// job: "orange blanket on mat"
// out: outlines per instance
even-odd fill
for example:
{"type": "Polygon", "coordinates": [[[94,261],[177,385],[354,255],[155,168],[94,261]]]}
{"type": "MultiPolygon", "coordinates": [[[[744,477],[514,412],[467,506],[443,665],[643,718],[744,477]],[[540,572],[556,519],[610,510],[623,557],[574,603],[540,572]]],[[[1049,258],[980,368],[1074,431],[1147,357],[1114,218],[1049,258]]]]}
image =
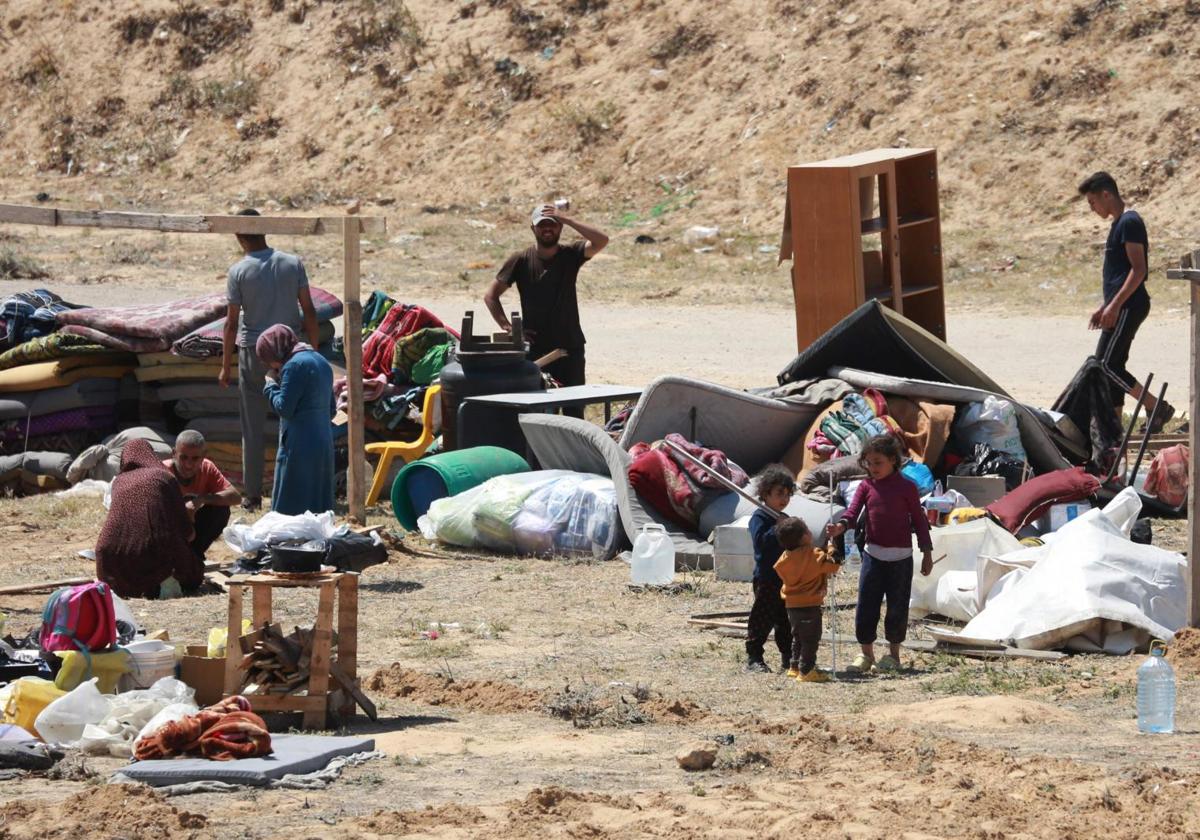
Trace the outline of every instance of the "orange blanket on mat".
{"type": "Polygon", "coordinates": [[[251,711],[249,701],[241,696],[233,696],[178,721],[168,723],[135,745],[134,756],[137,760],[165,759],[199,755],[214,760],[222,761],[268,755],[272,752],[270,735],[263,720],[251,711]]]}

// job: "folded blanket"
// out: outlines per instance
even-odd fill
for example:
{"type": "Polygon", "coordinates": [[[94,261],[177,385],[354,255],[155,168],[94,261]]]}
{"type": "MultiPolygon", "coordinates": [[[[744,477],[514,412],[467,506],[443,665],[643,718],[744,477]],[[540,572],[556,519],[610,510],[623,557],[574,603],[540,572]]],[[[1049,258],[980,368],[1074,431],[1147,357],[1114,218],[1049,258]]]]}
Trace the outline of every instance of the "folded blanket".
{"type": "Polygon", "coordinates": [[[887,402],[876,389],[868,389],[862,394],[850,394],[843,399],[841,410],[832,413],[820,422],[820,432],[824,440],[818,435],[809,445],[814,448],[830,444],[842,455],[854,455],[859,453],[866,441],[875,436],[898,433],[899,427],[895,420],[887,416],[887,402]]]}
{"type": "Polygon", "coordinates": [[[0,455],[19,454],[26,451],[41,451],[62,453],[73,457],[104,438],[108,432],[99,430],[81,430],[37,436],[30,436],[28,440],[21,438],[14,440],[0,440],[0,455]]]}
{"type": "Polygon", "coordinates": [[[133,369],[132,365],[96,365],[85,367],[76,366],[83,360],[83,364],[87,364],[87,357],[78,357],[74,359],[62,359],[25,365],[0,372],[0,393],[13,394],[59,388],[81,380],[94,378],[119,379],[133,369]]]}
{"type": "Polygon", "coordinates": [[[899,428],[897,434],[905,444],[913,458],[932,467],[937,465],[950,434],[955,414],[955,406],[921,401],[917,402],[899,396],[887,396],[887,415],[895,420],[899,428]]]}
{"type": "Polygon", "coordinates": [[[116,379],[84,378],[62,387],[0,395],[0,419],[41,415],[86,405],[115,404],[118,397],[119,383],[116,379]]]}
{"type": "MultiPolygon", "coordinates": [[[[172,352],[180,356],[198,358],[220,356],[222,352],[223,331],[226,319],[222,316],[195,328],[173,343],[172,352]]],[[[309,286],[318,323],[326,323],[341,315],[343,310],[342,302],[333,294],[317,287],[309,286]]]]}
{"type": "Polygon", "coordinates": [[[124,364],[132,361],[125,354],[93,342],[86,337],[59,332],[31,339],[0,354],[0,371],[27,364],[71,357],[85,357],[99,364],[115,362],[124,364]]]}
{"type": "MultiPolygon", "coordinates": [[[[653,444],[637,443],[629,451],[632,461],[628,469],[630,483],[639,496],[665,517],[691,531],[697,531],[701,510],[714,498],[726,492],[726,488],[707,472],[681,457],[660,442],[653,444]]],[[[679,434],[671,433],[665,439],[677,445],[740,487],[750,482],[747,473],[718,450],[708,449],[688,441],[679,434]]]]}
{"type": "Polygon", "coordinates": [[[97,431],[110,432],[116,425],[116,412],[114,404],[74,408],[30,418],[16,418],[0,422],[0,441],[23,441],[26,436],[39,437],[69,432],[93,430],[97,431]]]}
{"type": "MultiPolygon", "coordinates": [[[[423,307],[398,303],[389,310],[377,329],[363,343],[363,377],[368,378],[391,373],[396,343],[399,339],[428,327],[445,327],[442,321],[423,307]]],[[[449,333],[457,339],[457,333],[447,328],[449,333]]]]}
{"type": "MultiPolygon", "coordinates": [[[[81,327],[107,337],[116,342],[128,342],[132,344],[134,339],[146,340],[161,345],[150,349],[165,350],[172,341],[185,335],[194,329],[219,317],[227,308],[227,300],[223,291],[199,297],[141,306],[83,309],[59,312],[56,317],[60,326],[81,327]]],[[[90,334],[71,329],[65,331],[77,334],[90,334]]],[[[107,342],[105,346],[117,346],[107,342]]]]}
{"type": "Polygon", "coordinates": [[[152,734],[135,743],[134,756],[139,761],[199,755],[213,760],[222,761],[268,755],[272,752],[270,735],[263,720],[251,711],[250,701],[241,696],[233,696],[180,720],[166,723],[152,734]]]}
{"type": "MultiPolygon", "coordinates": [[[[187,380],[215,383],[222,367],[219,362],[200,364],[193,362],[187,362],[173,365],[157,365],[149,367],[139,367],[134,372],[135,378],[141,383],[166,381],[187,380]]],[[[230,381],[231,385],[237,381],[237,366],[231,369],[230,381]]]]}

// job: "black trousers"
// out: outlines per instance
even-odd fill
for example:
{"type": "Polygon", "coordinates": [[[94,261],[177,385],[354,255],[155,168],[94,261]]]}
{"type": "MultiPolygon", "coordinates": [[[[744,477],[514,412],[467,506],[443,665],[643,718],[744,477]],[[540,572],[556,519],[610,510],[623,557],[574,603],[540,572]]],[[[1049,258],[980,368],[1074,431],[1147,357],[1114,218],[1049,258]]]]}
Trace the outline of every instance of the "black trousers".
{"type": "Polygon", "coordinates": [[[231,514],[231,509],[227,506],[206,505],[200,508],[196,513],[194,524],[195,536],[190,544],[193,551],[199,558],[203,559],[208,549],[222,533],[229,521],[231,514]]]}
{"type": "Polygon", "coordinates": [[[822,632],[822,608],[817,606],[787,608],[786,612],[790,623],[792,636],[791,667],[797,669],[803,674],[807,674],[815,668],[818,648],[822,632]]]}
{"type": "Polygon", "coordinates": [[[781,662],[786,668],[792,660],[792,633],[787,611],[780,592],[781,586],[778,582],[767,583],[753,582],[754,599],[748,621],[746,648],[748,658],[753,661],[763,659],[765,643],[769,634],[774,630],[776,644],[781,656],[781,662]]]}
{"type": "Polygon", "coordinates": [[[855,622],[856,638],[860,645],[872,644],[876,639],[882,604],[886,598],[885,637],[889,643],[898,644],[906,640],[909,604],[914,566],[913,557],[895,561],[880,561],[864,551],[862,557],[855,622]]]}
{"type": "MultiPolygon", "coordinates": [[[[582,347],[576,350],[568,350],[569,355],[546,366],[544,370],[565,387],[586,384],[586,377],[585,373],[586,365],[585,351],[582,347]]],[[[583,406],[562,409],[564,415],[582,419],[584,415],[583,406]]],[[[534,360],[557,348],[551,348],[541,352],[534,351],[530,355],[534,360]]]]}
{"type": "Polygon", "coordinates": [[[1111,330],[1103,330],[1099,338],[1095,355],[1101,362],[1110,377],[1110,390],[1113,405],[1123,409],[1125,395],[1132,392],[1138,381],[1126,368],[1131,346],[1139,328],[1149,315],[1151,302],[1147,296],[1129,301],[1121,310],[1116,323],[1111,330]]]}

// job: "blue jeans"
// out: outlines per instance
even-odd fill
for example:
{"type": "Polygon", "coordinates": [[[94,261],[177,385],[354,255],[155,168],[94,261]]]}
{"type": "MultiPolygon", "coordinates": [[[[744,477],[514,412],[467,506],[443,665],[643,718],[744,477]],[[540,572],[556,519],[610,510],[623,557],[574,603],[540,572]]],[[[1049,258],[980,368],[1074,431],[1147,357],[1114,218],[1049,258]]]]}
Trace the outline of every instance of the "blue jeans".
{"type": "Polygon", "coordinates": [[[903,560],[891,561],[880,561],[864,551],[862,557],[855,622],[856,639],[860,645],[872,644],[876,639],[882,604],[886,597],[887,606],[884,624],[886,641],[897,645],[906,639],[909,604],[914,566],[912,555],[903,560]]]}

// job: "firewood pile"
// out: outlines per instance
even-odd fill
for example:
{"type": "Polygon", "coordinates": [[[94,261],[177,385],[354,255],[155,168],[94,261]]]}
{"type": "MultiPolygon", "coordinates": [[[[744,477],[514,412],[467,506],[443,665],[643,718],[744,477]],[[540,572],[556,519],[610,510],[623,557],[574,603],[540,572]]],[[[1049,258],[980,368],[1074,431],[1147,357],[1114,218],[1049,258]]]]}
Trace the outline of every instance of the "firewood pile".
{"type": "Polygon", "coordinates": [[[244,672],[242,683],[244,694],[292,694],[308,689],[314,634],[314,628],[295,627],[291,634],[284,636],[279,625],[265,625],[259,632],[259,637],[244,655],[238,668],[244,672]]]}

